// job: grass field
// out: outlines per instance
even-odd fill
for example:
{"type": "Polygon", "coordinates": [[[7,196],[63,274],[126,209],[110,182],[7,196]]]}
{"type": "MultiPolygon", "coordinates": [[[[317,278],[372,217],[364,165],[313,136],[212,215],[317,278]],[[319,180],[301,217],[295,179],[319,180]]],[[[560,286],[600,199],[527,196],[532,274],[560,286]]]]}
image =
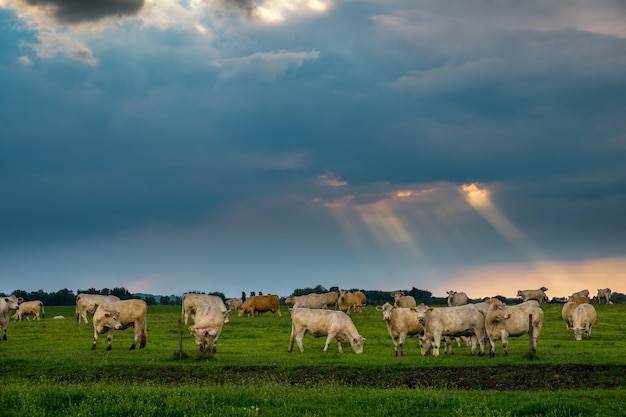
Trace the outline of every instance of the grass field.
{"type": "Polygon", "coordinates": [[[527,337],[510,340],[508,357],[503,356],[501,346],[496,347],[496,358],[470,356],[468,347],[455,347],[455,355],[420,356],[417,338],[407,338],[404,357],[393,357],[393,346],[380,313],[371,307],[352,315],[356,328],[367,339],[363,355],[354,354],[348,343],[344,344],[344,354],[337,353],[337,343],[332,343],[327,353],[322,352],[325,339],[304,336],[305,353],[287,351],[291,326],[289,311],[284,307],[280,317],[269,314],[253,318],[231,316],[231,322],[225,325],[214,358],[201,355],[187,330],[183,328],[183,358],[178,357],[178,322],[180,306],[150,306],[148,314],[148,342],[145,349],[130,351],[133,330],[117,331],[113,339],[113,350],[106,351],[106,337],[101,337],[97,349],[92,352],[93,325],[76,324],[73,306],[46,307],[46,318],[39,322],[10,322],[6,341],[0,341],[0,405],[3,416],[100,415],[174,416],[239,415],[283,416],[395,416],[401,413],[417,413],[434,416],[557,416],[626,415],[626,305],[597,305],[598,321],[593,330],[591,340],[574,341],[573,333],[566,331],[560,315],[561,304],[544,305],[544,324],[536,357],[529,357],[527,337]],[[63,320],[51,319],[57,315],[66,316],[63,320]]]}

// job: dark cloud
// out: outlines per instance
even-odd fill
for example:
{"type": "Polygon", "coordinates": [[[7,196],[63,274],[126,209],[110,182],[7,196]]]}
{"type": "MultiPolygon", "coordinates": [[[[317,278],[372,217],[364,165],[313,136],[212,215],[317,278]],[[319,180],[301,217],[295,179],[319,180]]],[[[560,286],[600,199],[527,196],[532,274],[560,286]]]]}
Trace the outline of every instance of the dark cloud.
{"type": "Polygon", "coordinates": [[[46,6],[51,5],[55,7],[54,16],[60,21],[66,23],[77,23],[85,21],[96,21],[103,18],[116,15],[121,16],[134,15],[140,11],[144,4],[144,0],[40,0],[26,0],[26,3],[33,6],[46,6]]]}

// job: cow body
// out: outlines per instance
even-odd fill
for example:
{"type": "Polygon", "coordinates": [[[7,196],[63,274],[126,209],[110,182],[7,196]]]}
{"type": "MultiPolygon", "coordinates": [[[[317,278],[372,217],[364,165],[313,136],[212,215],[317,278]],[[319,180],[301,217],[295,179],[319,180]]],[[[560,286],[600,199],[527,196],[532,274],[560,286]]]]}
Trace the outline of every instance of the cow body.
{"type": "Polygon", "coordinates": [[[339,292],[339,296],[337,301],[338,309],[348,315],[350,314],[350,310],[361,311],[366,303],[366,298],[364,294],[360,291],[350,292],[346,290],[342,289],[339,292]]]}
{"type": "Polygon", "coordinates": [[[197,307],[195,317],[195,324],[189,327],[190,333],[194,336],[195,342],[201,351],[206,351],[212,354],[216,353],[217,343],[224,324],[224,317],[219,308],[209,304],[202,304],[197,307]]]}
{"type": "Polygon", "coordinates": [[[231,298],[226,301],[226,305],[227,305],[229,311],[239,310],[237,309],[243,304],[243,300],[240,298],[231,298]]]}
{"type": "Polygon", "coordinates": [[[468,304],[469,300],[468,296],[463,292],[458,292],[451,290],[446,293],[448,294],[447,303],[449,307],[459,306],[463,305],[468,304]]]}
{"type": "Polygon", "coordinates": [[[330,291],[326,293],[323,294],[326,296],[326,302],[327,306],[331,306],[336,309],[339,295],[338,292],[334,291],[330,291]]]}
{"type": "Polygon", "coordinates": [[[413,309],[417,314],[418,319],[424,328],[424,333],[421,339],[421,354],[425,356],[432,347],[434,356],[439,356],[439,349],[441,340],[446,336],[454,337],[469,336],[471,341],[471,354],[474,355],[477,343],[479,346],[479,355],[484,355],[485,334],[485,321],[483,313],[473,304],[469,304],[453,307],[429,308],[422,303],[418,307],[413,309]]]}
{"type": "Polygon", "coordinates": [[[574,332],[575,340],[580,341],[583,337],[586,339],[590,339],[592,326],[596,323],[597,316],[595,308],[590,304],[586,303],[582,303],[575,308],[572,314],[572,329],[574,332]]]}
{"type": "Polygon", "coordinates": [[[518,290],[517,295],[519,298],[520,296],[523,302],[531,300],[537,300],[540,304],[544,302],[547,298],[545,293],[548,289],[545,287],[541,287],[540,289],[534,290],[518,290]]]}
{"type": "Polygon", "coordinates": [[[378,306],[375,308],[383,313],[383,319],[394,344],[394,356],[403,356],[403,349],[405,340],[407,336],[419,335],[423,333],[423,327],[420,323],[416,314],[411,308],[405,308],[396,306],[386,302],[383,306],[378,306]]]}
{"type": "Polygon", "coordinates": [[[131,326],[134,327],[134,339],[130,349],[135,349],[136,344],[140,342],[140,348],[144,348],[147,341],[147,305],[145,301],[136,299],[118,301],[99,305],[95,312],[93,317],[94,333],[94,340],[91,349],[95,351],[99,335],[107,332],[108,345],[106,350],[111,350],[111,344],[114,330],[124,330],[131,326]]]}
{"type": "Polygon", "coordinates": [[[263,313],[269,311],[276,313],[281,316],[279,299],[277,295],[272,294],[270,295],[260,295],[248,297],[238,310],[238,316],[240,317],[247,314],[253,317],[258,313],[263,313]]]}
{"type": "Polygon", "coordinates": [[[40,320],[40,312],[44,317],[45,313],[42,301],[38,300],[31,301],[26,301],[19,304],[18,308],[13,317],[16,322],[21,320],[25,317],[29,320],[28,316],[31,315],[38,321],[40,320]]]}
{"type": "Polygon", "coordinates": [[[564,320],[567,330],[571,330],[573,327],[573,312],[578,305],[583,304],[589,303],[589,298],[585,297],[577,297],[571,299],[563,305],[562,312],[562,319],[564,320]]]}
{"type": "Polygon", "coordinates": [[[604,303],[609,304],[611,303],[612,290],[609,288],[605,288],[603,289],[598,289],[597,296],[597,302],[600,303],[606,302],[604,303]]]}
{"type": "Polygon", "coordinates": [[[404,295],[403,291],[394,291],[390,293],[394,300],[394,305],[398,307],[405,308],[417,307],[416,301],[414,297],[409,295],[404,295]]]}
{"type": "Polygon", "coordinates": [[[508,355],[508,338],[521,336],[529,333],[529,315],[532,315],[532,332],[533,338],[531,342],[532,351],[536,353],[538,339],[542,328],[544,313],[536,299],[512,306],[506,306],[503,302],[492,303],[489,307],[485,316],[485,326],[490,345],[490,356],[495,357],[495,343],[500,338],[505,356],[508,355]]]}
{"type": "Polygon", "coordinates": [[[224,323],[229,323],[229,313],[221,297],[214,295],[210,295],[194,293],[185,293],[182,298],[182,312],[181,312],[184,323],[187,324],[189,317],[195,318],[197,307],[203,304],[207,304],[212,305],[218,309],[222,314],[224,318],[224,323]]]}
{"type": "Polygon", "coordinates": [[[326,336],[326,342],[323,350],[326,352],[330,343],[333,339],[337,339],[339,352],[343,353],[341,342],[348,341],[355,353],[362,353],[365,339],[360,335],[349,316],[340,311],[319,309],[293,308],[290,310],[292,319],[292,329],[288,351],[291,352],[295,341],[299,348],[300,352],[304,352],[302,341],[305,334],[309,334],[315,337],[321,337],[326,336]]]}
{"type": "Polygon", "coordinates": [[[9,296],[0,297],[0,324],[3,330],[2,340],[7,340],[6,334],[11,312],[17,310],[19,307],[19,303],[23,301],[22,297],[18,298],[14,295],[9,296]]]}
{"type": "Polygon", "coordinates": [[[87,314],[94,314],[98,306],[105,303],[120,301],[119,297],[112,295],[105,295],[93,294],[79,293],[76,299],[76,319],[79,324],[83,321],[88,325],[88,318],[87,314]]]}
{"type": "Polygon", "coordinates": [[[568,297],[568,300],[573,298],[580,297],[585,297],[589,298],[589,290],[587,289],[585,289],[574,293],[568,297]]]}
{"type": "Polygon", "coordinates": [[[320,294],[313,293],[299,296],[290,296],[286,298],[285,303],[293,306],[293,308],[302,308],[321,309],[325,309],[327,306],[327,298],[326,294],[320,294]]]}

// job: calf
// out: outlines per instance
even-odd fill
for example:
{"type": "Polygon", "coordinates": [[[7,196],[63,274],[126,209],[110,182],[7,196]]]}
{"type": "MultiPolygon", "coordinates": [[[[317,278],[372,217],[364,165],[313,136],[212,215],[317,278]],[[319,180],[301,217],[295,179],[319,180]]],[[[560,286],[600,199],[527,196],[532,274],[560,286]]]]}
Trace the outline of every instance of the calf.
{"type": "Polygon", "coordinates": [[[212,354],[216,353],[217,343],[224,324],[224,318],[222,312],[215,306],[208,304],[202,304],[196,308],[195,324],[189,327],[190,333],[194,336],[195,342],[199,347],[200,351],[206,351],[212,354]]]}
{"type": "Polygon", "coordinates": [[[532,351],[536,352],[538,339],[542,328],[544,314],[538,302],[535,300],[528,301],[520,304],[508,307],[503,303],[498,300],[499,302],[490,304],[485,317],[485,325],[490,344],[490,357],[495,357],[495,346],[496,340],[501,339],[505,357],[508,353],[508,338],[521,336],[529,332],[529,315],[532,315],[532,330],[533,338],[531,342],[532,351]]]}
{"type": "Polygon", "coordinates": [[[421,352],[424,357],[432,347],[434,356],[439,356],[439,349],[441,340],[446,336],[456,337],[465,336],[469,336],[471,341],[471,354],[475,355],[476,345],[479,344],[479,355],[484,355],[485,334],[485,321],[483,313],[473,304],[468,304],[461,306],[436,308],[429,308],[422,303],[418,307],[413,309],[424,328],[424,333],[421,339],[421,352]]]}
{"type": "Polygon", "coordinates": [[[23,298],[18,298],[14,295],[8,296],[0,297],[0,325],[2,325],[3,333],[2,340],[7,340],[6,331],[7,333],[8,322],[10,321],[10,317],[11,311],[16,311],[19,307],[19,303],[23,301],[23,298]]]}
{"type": "Polygon", "coordinates": [[[111,350],[111,344],[114,330],[124,330],[131,326],[134,326],[134,339],[130,349],[135,349],[136,344],[140,341],[140,348],[145,348],[147,339],[147,325],[146,321],[147,311],[147,305],[145,301],[137,299],[132,299],[99,305],[95,312],[93,317],[94,333],[94,340],[91,349],[95,351],[99,335],[107,332],[108,345],[106,350],[111,350]]]}
{"type": "Polygon", "coordinates": [[[295,341],[298,345],[300,352],[304,352],[302,341],[305,334],[310,334],[316,338],[326,336],[326,342],[323,351],[326,352],[330,343],[333,339],[337,339],[339,352],[343,354],[342,342],[348,341],[355,353],[359,354],[363,352],[364,339],[358,332],[349,316],[340,311],[299,308],[293,308],[290,310],[292,319],[292,328],[288,352],[291,352],[295,341]]]}
{"type": "Polygon", "coordinates": [[[572,329],[574,332],[575,340],[580,341],[583,337],[590,340],[592,327],[595,323],[597,318],[596,309],[590,304],[584,303],[578,305],[574,310],[572,316],[572,323],[573,321],[572,329]]]}
{"type": "Polygon", "coordinates": [[[404,342],[407,336],[422,334],[424,329],[420,323],[415,312],[408,308],[393,306],[389,303],[386,303],[382,306],[378,306],[375,308],[383,313],[383,319],[394,344],[394,356],[398,356],[398,351],[402,357],[404,342]]]}

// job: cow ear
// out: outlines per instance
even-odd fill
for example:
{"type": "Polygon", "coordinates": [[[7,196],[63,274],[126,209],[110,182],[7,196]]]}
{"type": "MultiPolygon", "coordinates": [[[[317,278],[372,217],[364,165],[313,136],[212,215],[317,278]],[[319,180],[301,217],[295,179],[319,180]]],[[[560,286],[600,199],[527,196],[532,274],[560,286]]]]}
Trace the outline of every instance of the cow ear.
{"type": "Polygon", "coordinates": [[[382,306],[376,306],[376,310],[378,311],[382,311],[382,306]]]}
{"type": "Polygon", "coordinates": [[[433,309],[432,307],[428,308],[427,311],[428,313],[434,310],[433,309]]]}
{"type": "Polygon", "coordinates": [[[189,329],[190,333],[194,333],[195,329],[195,326],[190,326],[189,329]]]}
{"type": "Polygon", "coordinates": [[[209,336],[209,332],[207,331],[205,331],[204,334],[205,337],[208,337],[209,336]]]}

